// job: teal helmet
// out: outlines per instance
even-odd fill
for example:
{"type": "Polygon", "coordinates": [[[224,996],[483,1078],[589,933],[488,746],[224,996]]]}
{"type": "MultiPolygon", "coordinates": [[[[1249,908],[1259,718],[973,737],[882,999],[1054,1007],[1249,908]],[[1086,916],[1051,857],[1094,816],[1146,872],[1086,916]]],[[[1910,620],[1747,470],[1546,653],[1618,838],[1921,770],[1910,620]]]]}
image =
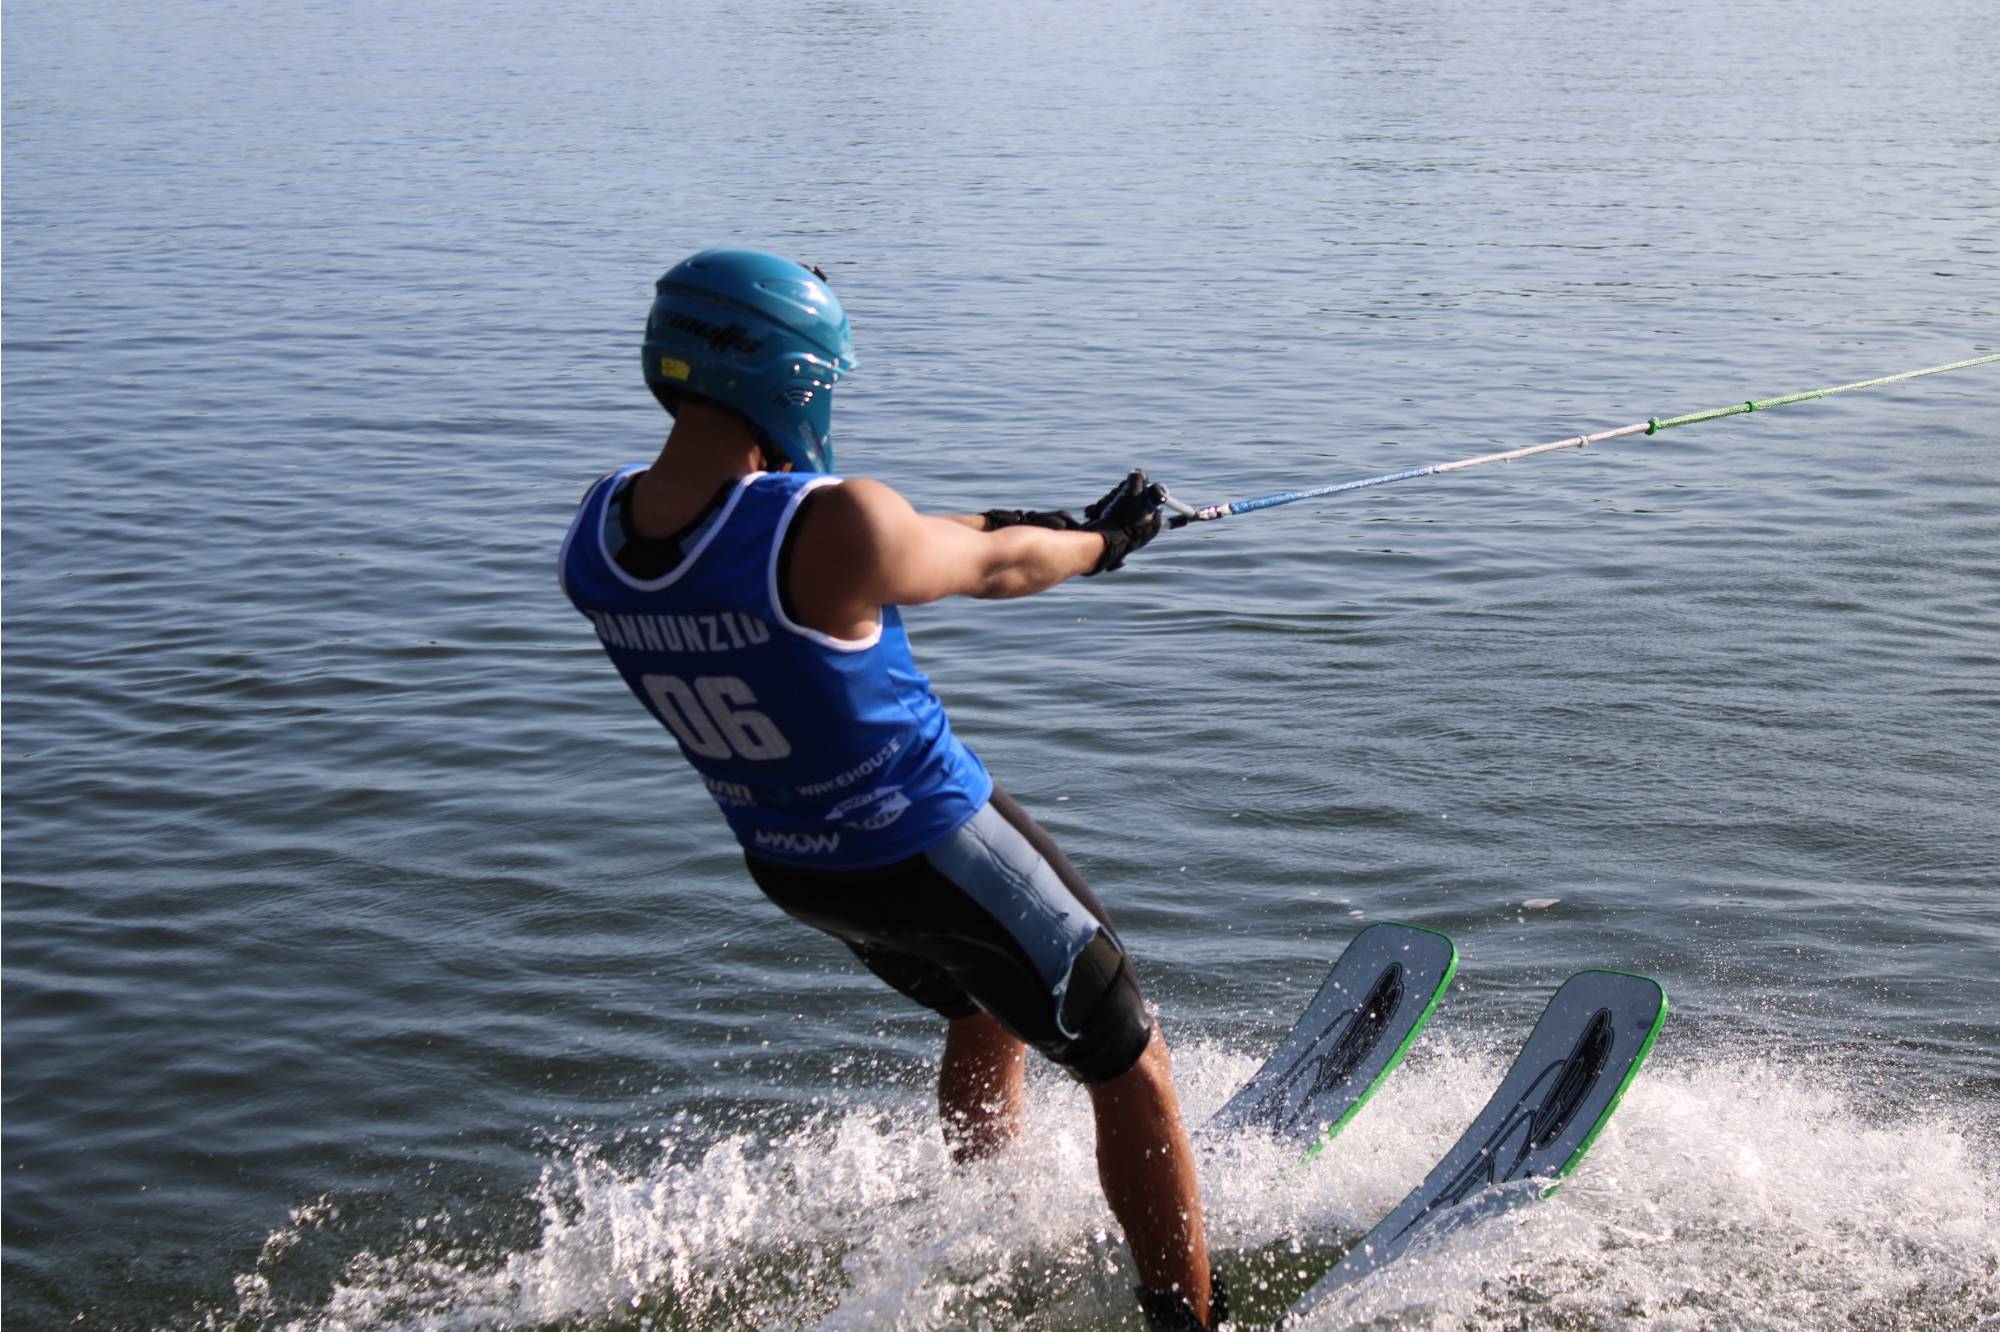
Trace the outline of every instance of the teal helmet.
{"type": "Polygon", "coordinates": [[[856,369],[848,318],[818,271],[760,251],[709,248],[677,264],[658,280],[643,344],[644,375],[649,388],[671,415],[682,398],[692,396],[717,402],[744,415],[766,450],[781,455],[801,471],[828,472],[834,460],[830,439],[831,391],[844,373],[856,369]]]}

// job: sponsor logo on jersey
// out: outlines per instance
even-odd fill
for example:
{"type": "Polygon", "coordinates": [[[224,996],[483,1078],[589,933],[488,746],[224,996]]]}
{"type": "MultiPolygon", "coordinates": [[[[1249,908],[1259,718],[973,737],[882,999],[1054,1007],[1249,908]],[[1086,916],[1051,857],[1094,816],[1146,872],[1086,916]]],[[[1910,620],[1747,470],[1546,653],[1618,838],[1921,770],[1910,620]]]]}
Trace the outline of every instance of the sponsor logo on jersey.
{"type": "Polygon", "coordinates": [[[837,832],[815,833],[759,829],[754,832],[754,841],[759,849],[781,851],[797,854],[824,854],[838,850],[841,835],[837,832]]]}
{"type": "Polygon", "coordinates": [[[912,805],[908,798],[898,794],[892,801],[865,819],[858,822],[850,821],[852,825],[862,830],[871,832],[881,830],[896,822],[912,805]]]}
{"type": "Polygon", "coordinates": [[[764,620],[744,613],[729,611],[703,615],[621,614],[586,610],[601,640],[612,646],[628,649],[688,653],[707,653],[731,651],[764,644],[770,640],[772,627],[764,620]]]}
{"type": "Polygon", "coordinates": [[[753,807],[757,802],[751,788],[741,783],[726,781],[703,774],[703,780],[714,799],[723,807],[753,807]]]}
{"type": "Polygon", "coordinates": [[[855,784],[879,770],[901,751],[902,739],[892,738],[881,749],[852,768],[826,780],[800,785],[797,789],[801,796],[811,797],[824,795],[855,784]]]}
{"type": "Polygon", "coordinates": [[[866,794],[851,797],[835,805],[827,814],[829,821],[842,820],[849,826],[865,831],[876,831],[895,823],[913,804],[903,793],[900,784],[878,788],[866,794]],[[846,817],[857,813],[863,814],[858,818],[846,817]]]}

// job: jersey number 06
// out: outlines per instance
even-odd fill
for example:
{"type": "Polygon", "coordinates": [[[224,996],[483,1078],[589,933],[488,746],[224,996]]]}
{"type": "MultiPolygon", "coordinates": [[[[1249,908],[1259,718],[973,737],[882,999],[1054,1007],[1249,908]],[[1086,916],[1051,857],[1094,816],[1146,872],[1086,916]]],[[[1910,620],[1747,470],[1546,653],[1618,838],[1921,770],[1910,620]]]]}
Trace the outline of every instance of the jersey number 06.
{"type": "Polygon", "coordinates": [[[691,754],[710,759],[737,757],[750,760],[781,760],[792,752],[792,746],[767,715],[753,709],[758,700],[742,678],[729,676],[698,677],[691,683],[676,676],[649,674],[642,676],[643,687],[663,721],[691,754]]]}

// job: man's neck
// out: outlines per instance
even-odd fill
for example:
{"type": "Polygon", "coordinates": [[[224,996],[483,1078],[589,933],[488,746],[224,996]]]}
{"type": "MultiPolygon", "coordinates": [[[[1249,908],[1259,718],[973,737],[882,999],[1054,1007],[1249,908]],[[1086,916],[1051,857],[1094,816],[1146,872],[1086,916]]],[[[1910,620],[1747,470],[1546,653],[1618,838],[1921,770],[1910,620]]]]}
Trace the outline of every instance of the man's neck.
{"type": "Polygon", "coordinates": [[[635,536],[655,538],[669,536],[690,524],[723,485],[763,469],[761,449],[738,416],[709,410],[683,410],[654,464],[636,480],[630,512],[635,536]]]}

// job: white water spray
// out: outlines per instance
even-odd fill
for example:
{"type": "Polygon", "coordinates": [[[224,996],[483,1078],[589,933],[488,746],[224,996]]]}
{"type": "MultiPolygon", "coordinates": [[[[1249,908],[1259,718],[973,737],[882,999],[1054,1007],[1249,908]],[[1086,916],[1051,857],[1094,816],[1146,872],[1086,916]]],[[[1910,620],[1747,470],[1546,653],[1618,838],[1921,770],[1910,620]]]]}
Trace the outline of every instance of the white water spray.
{"type": "MultiPolygon", "coordinates": [[[[1140,1326],[1121,1251],[1093,1240],[1113,1224],[1097,1192],[1084,1097],[1053,1075],[1034,1082],[1030,1145],[980,1169],[953,1168],[924,1104],[839,1111],[771,1137],[668,1130],[645,1165],[620,1164],[588,1145],[549,1159],[533,1198],[542,1216],[538,1242],[507,1252],[443,1256],[414,1239],[404,1249],[359,1254],[312,1308],[279,1308],[258,1272],[239,1280],[240,1307],[218,1327],[451,1330],[553,1328],[1074,1329],[1140,1326]]],[[[1669,1057],[1644,1071],[1583,1166],[1554,1198],[1420,1248],[1312,1320],[1312,1329],[1555,1327],[1973,1329],[2000,1315],[2000,1165],[1978,1126],[1951,1113],[1893,1114],[1840,1074],[1736,1060],[1676,1065],[1669,1057]]],[[[1290,1150],[1247,1137],[1224,1144],[1203,1166],[1212,1244],[1238,1286],[1243,1327],[1262,1326],[1345,1245],[1396,1204],[1477,1111],[1502,1065],[1438,1039],[1400,1070],[1330,1149],[1302,1168],[1290,1150]]],[[[1213,1111],[1257,1061],[1195,1042],[1176,1056],[1190,1115],[1213,1111]]],[[[265,1247],[273,1261],[312,1241],[325,1209],[305,1209],[265,1247]]]]}

